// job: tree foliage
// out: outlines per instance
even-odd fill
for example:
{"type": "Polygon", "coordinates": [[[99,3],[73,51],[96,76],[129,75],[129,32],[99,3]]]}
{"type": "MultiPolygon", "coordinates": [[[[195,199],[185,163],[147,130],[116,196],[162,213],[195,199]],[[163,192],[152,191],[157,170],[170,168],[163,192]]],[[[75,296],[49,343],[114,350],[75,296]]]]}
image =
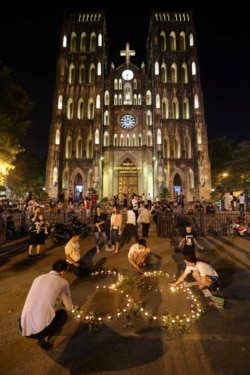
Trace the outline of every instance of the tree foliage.
{"type": "Polygon", "coordinates": [[[15,161],[17,155],[24,150],[20,144],[20,140],[27,132],[32,123],[28,118],[28,116],[33,108],[33,104],[25,90],[13,81],[10,69],[3,67],[0,71],[0,173],[5,173],[14,168],[13,162],[15,161]]]}

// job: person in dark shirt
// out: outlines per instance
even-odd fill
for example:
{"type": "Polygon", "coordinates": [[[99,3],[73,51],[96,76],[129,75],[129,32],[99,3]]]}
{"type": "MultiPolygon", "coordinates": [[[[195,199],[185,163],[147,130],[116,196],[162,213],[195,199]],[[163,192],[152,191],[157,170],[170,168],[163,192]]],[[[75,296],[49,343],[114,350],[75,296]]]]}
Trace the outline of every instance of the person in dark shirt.
{"type": "Polygon", "coordinates": [[[187,225],[185,229],[185,231],[182,236],[182,238],[179,243],[179,248],[182,249],[183,256],[188,255],[193,255],[195,258],[195,246],[202,250],[204,249],[203,246],[199,245],[199,243],[197,242],[195,233],[193,231],[191,226],[189,225],[187,225]]]}

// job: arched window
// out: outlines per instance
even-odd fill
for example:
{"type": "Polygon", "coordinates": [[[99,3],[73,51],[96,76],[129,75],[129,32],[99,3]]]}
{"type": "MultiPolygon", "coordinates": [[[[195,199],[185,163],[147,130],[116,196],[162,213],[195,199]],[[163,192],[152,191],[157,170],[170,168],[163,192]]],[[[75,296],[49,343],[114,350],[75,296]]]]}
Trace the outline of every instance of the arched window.
{"type": "Polygon", "coordinates": [[[155,75],[159,75],[159,64],[156,60],[155,64],[154,68],[155,66],[155,75]]]}
{"type": "Polygon", "coordinates": [[[124,145],[124,137],[122,133],[120,136],[120,146],[123,147],[124,145]]]}
{"type": "Polygon", "coordinates": [[[93,31],[90,36],[90,49],[91,53],[92,51],[96,51],[96,35],[93,31]]]}
{"type": "Polygon", "coordinates": [[[191,67],[192,65],[192,74],[193,76],[196,75],[196,63],[194,62],[193,61],[191,67]]]}
{"type": "Polygon", "coordinates": [[[65,155],[66,158],[70,159],[72,155],[72,141],[70,136],[69,135],[66,139],[65,155]]]}
{"type": "Polygon", "coordinates": [[[183,118],[185,119],[189,119],[190,117],[189,102],[188,98],[184,98],[183,103],[183,118]]]}
{"type": "Polygon", "coordinates": [[[172,114],[174,119],[179,119],[179,106],[178,99],[176,97],[173,99],[172,106],[172,114]]]}
{"type": "Polygon", "coordinates": [[[188,83],[188,74],[187,67],[186,63],[183,63],[181,67],[181,82],[184,83],[188,83]]]}
{"type": "Polygon", "coordinates": [[[78,102],[77,111],[77,119],[79,120],[84,118],[84,103],[82,98],[80,98],[78,102]]]}
{"type": "Polygon", "coordinates": [[[60,111],[63,107],[63,104],[62,95],[59,95],[58,99],[58,103],[57,107],[60,111]]]}
{"type": "Polygon", "coordinates": [[[177,67],[176,63],[173,63],[171,66],[171,79],[172,83],[176,83],[178,82],[177,71],[177,67]]]}
{"type": "Polygon", "coordinates": [[[99,145],[100,141],[100,134],[98,129],[96,129],[95,134],[95,144],[98,145],[99,145]]]}
{"type": "Polygon", "coordinates": [[[158,94],[156,94],[156,108],[160,108],[161,103],[160,102],[160,95],[158,94]]]}
{"type": "Polygon", "coordinates": [[[58,129],[56,130],[55,139],[55,144],[58,145],[60,144],[60,130],[58,129]]]}
{"type": "Polygon", "coordinates": [[[67,119],[71,120],[72,118],[73,120],[73,102],[72,98],[69,98],[67,104],[67,119]]]}
{"type": "Polygon", "coordinates": [[[146,116],[146,124],[148,125],[152,125],[152,114],[150,110],[148,110],[146,116]]]}
{"type": "Polygon", "coordinates": [[[93,141],[92,137],[88,137],[87,140],[87,158],[92,158],[93,156],[93,141]]]}
{"type": "Polygon", "coordinates": [[[95,68],[94,64],[91,64],[89,70],[89,83],[91,84],[95,83],[95,68]]]}
{"type": "Polygon", "coordinates": [[[164,62],[161,66],[161,83],[167,83],[167,68],[165,63],[164,62]]]}
{"type": "Polygon", "coordinates": [[[109,112],[107,109],[104,113],[104,124],[105,126],[109,125],[109,112]]]}
{"type": "Polygon", "coordinates": [[[161,31],[159,39],[159,44],[160,48],[162,51],[166,51],[167,48],[166,43],[166,35],[164,31],[161,31]]]}
{"type": "Polygon", "coordinates": [[[86,51],[86,33],[84,32],[81,33],[80,42],[80,51],[86,51]]]}
{"type": "Polygon", "coordinates": [[[161,131],[159,128],[157,131],[157,144],[160,145],[162,144],[162,136],[161,131]]]}
{"type": "Polygon", "coordinates": [[[151,105],[152,103],[152,95],[150,90],[147,90],[146,93],[146,105],[151,105]]]}
{"type": "Polygon", "coordinates": [[[109,92],[107,89],[104,94],[104,105],[109,105],[110,103],[109,104],[110,95],[109,97],[109,92]]]}
{"type": "Polygon", "coordinates": [[[162,103],[162,118],[164,119],[168,119],[169,117],[169,105],[168,100],[167,98],[163,98],[162,103]]]}
{"type": "Polygon", "coordinates": [[[114,90],[118,90],[118,80],[116,79],[114,79],[114,90]]]}
{"type": "Polygon", "coordinates": [[[138,105],[141,106],[142,104],[142,99],[141,94],[138,94],[138,105]]]}
{"type": "Polygon", "coordinates": [[[199,98],[197,94],[195,94],[194,99],[194,108],[197,109],[199,108],[199,98]]]}
{"type": "Polygon", "coordinates": [[[153,142],[152,139],[153,141],[152,133],[153,132],[149,131],[147,133],[147,146],[152,147],[153,143],[153,142]]]}
{"type": "Polygon", "coordinates": [[[175,137],[174,146],[174,157],[176,158],[180,158],[181,156],[181,147],[180,140],[179,136],[177,136],[175,137]]]}
{"type": "Polygon", "coordinates": [[[68,36],[64,35],[63,36],[62,46],[65,48],[67,47],[67,37],[68,36]]]}
{"type": "Polygon", "coordinates": [[[182,31],[180,34],[180,49],[181,51],[185,51],[186,49],[186,36],[184,32],[182,31]]]}
{"type": "Polygon", "coordinates": [[[113,143],[114,141],[114,146],[117,147],[118,145],[118,138],[117,134],[114,134],[114,139],[113,143]]]}
{"type": "Polygon", "coordinates": [[[85,75],[85,67],[82,63],[79,68],[79,75],[78,80],[79,84],[84,84],[85,82],[85,78],[86,80],[85,75]]]}
{"type": "Polygon", "coordinates": [[[96,108],[99,109],[100,109],[101,105],[100,100],[101,102],[101,100],[99,93],[96,97],[96,108]]]}
{"type": "Polygon", "coordinates": [[[82,138],[79,136],[78,135],[76,142],[76,158],[81,159],[82,157],[82,138]]]}
{"type": "Polygon", "coordinates": [[[72,32],[71,35],[70,47],[70,51],[76,51],[76,33],[74,32],[72,32]]]}
{"type": "Polygon", "coordinates": [[[175,32],[172,31],[170,34],[170,50],[172,51],[176,51],[176,36],[175,32]]]}
{"type": "Polygon", "coordinates": [[[192,33],[189,35],[189,43],[190,47],[194,46],[194,37],[192,33]]]}
{"type": "Polygon", "coordinates": [[[68,83],[70,84],[74,84],[75,82],[75,68],[74,64],[70,64],[69,68],[68,79],[68,83]]]}
{"type": "Polygon", "coordinates": [[[88,119],[94,119],[94,102],[92,98],[91,97],[88,101],[88,111],[87,115],[88,119]]]}
{"type": "Polygon", "coordinates": [[[102,35],[100,32],[98,35],[98,47],[101,47],[102,45],[102,35]]]}
{"type": "Polygon", "coordinates": [[[103,145],[106,147],[110,146],[109,145],[109,134],[106,130],[104,133],[103,140],[103,145]]]}

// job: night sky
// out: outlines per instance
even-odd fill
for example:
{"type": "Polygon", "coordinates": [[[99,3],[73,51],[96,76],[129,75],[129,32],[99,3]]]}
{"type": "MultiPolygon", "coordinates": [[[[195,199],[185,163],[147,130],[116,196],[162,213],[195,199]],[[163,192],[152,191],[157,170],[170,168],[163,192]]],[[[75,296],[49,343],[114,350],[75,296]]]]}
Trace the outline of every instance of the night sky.
{"type": "Polygon", "coordinates": [[[135,2],[126,1],[127,6],[123,7],[121,2],[117,5],[102,5],[89,6],[84,2],[71,2],[70,6],[63,5],[59,8],[55,9],[51,3],[42,2],[33,4],[31,8],[24,4],[20,4],[18,8],[9,9],[11,5],[6,4],[7,12],[1,11],[0,20],[0,58],[1,64],[11,69],[15,82],[21,85],[28,93],[35,105],[31,118],[33,125],[23,143],[24,146],[39,154],[43,158],[47,156],[49,128],[51,118],[53,94],[55,83],[56,66],[59,50],[60,36],[64,12],[69,11],[98,11],[105,10],[108,36],[110,59],[116,67],[124,62],[124,57],[120,57],[120,50],[124,49],[126,43],[130,43],[130,47],[136,51],[136,56],[131,58],[131,62],[140,67],[142,61],[146,62],[146,41],[149,25],[150,13],[151,9],[170,11],[178,10],[187,11],[192,10],[196,32],[198,53],[200,62],[201,82],[204,97],[205,113],[209,139],[225,136],[235,141],[250,140],[250,122],[249,118],[250,100],[250,66],[248,57],[250,49],[250,24],[245,2],[240,0],[233,6],[218,10],[213,7],[213,1],[207,4],[193,5],[193,1],[175,1],[175,6],[162,5],[163,1],[148,1],[140,11],[131,7],[135,2]]]}

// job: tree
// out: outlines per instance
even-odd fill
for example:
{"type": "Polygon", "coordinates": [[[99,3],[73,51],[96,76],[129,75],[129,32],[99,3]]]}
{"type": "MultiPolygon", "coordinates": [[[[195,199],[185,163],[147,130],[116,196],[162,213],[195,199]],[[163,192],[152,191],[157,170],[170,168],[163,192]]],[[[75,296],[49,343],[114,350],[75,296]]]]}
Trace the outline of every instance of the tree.
{"type": "Polygon", "coordinates": [[[16,160],[16,156],[21,152],[25,150],[20,146],[20,140],[27,132],[32,123],[31,121],[27,119],[33,107],[33,104],[25,90],[21,88],[22,87],[15,83],[14,84],[10,69],[3,67],[0,71],[0,173],[6,177],[10,170],[14,169],[14,164],[12,163],[16,160]]]}

